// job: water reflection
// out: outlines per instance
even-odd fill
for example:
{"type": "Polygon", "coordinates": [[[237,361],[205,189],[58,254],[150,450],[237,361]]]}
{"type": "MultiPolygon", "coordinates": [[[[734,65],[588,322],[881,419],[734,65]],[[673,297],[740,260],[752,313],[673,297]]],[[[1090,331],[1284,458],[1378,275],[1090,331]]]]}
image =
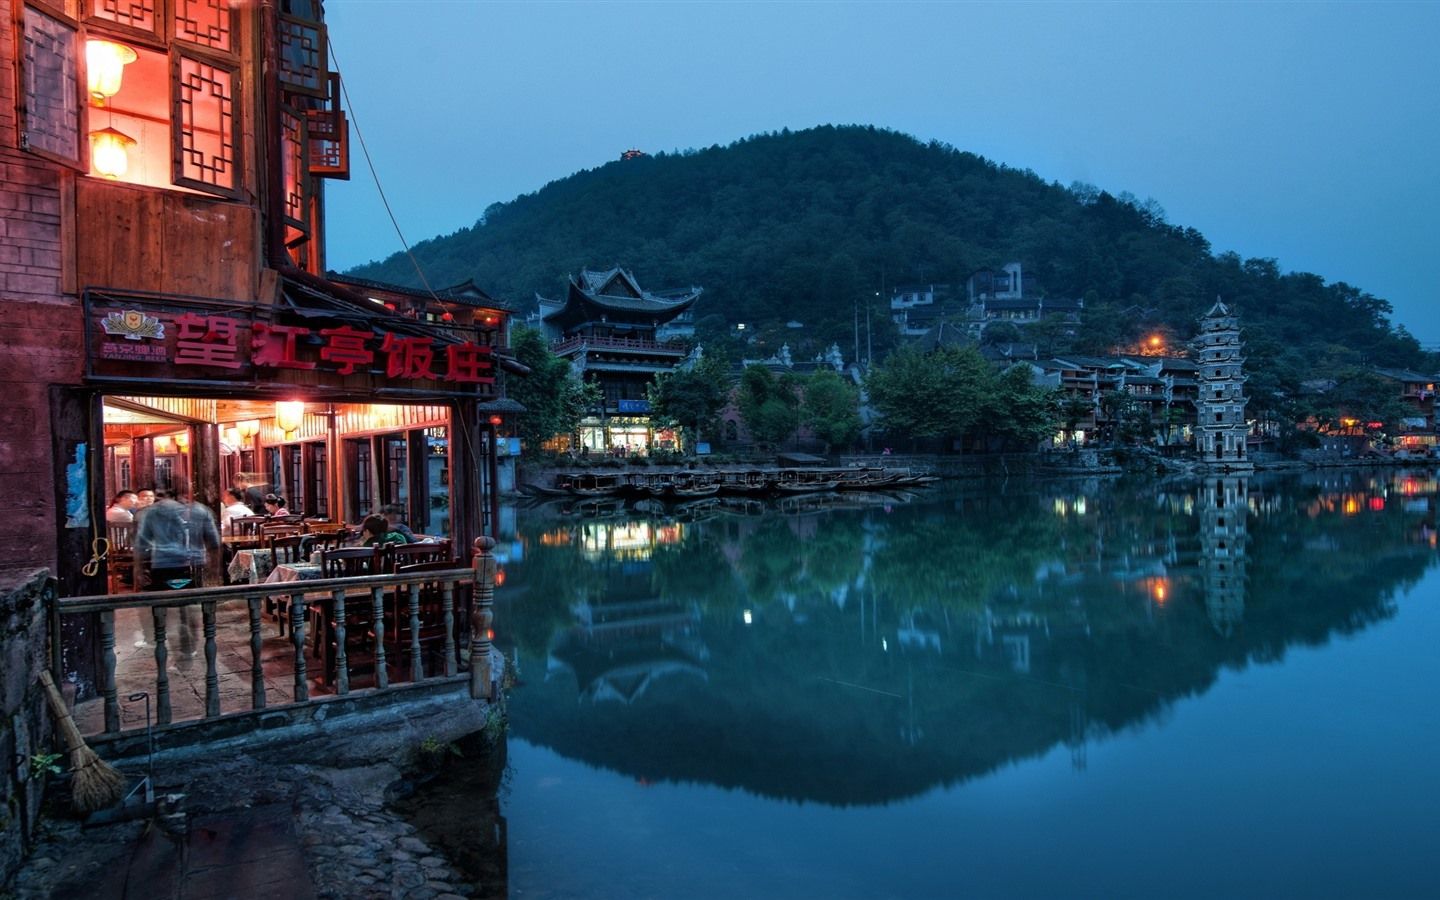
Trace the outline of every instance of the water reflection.
{"type": "Polygon", "coordinates": [[[740,788],[754,794],[838,805],[891,803],[1065,745],[1080,772],[1093,742],[1160,717],[1176,700],[1208,691],[1223,668],[1280,660],[1292,644],[1318,644],[1392,615],[1395,590],[1416,580],[1435,557],[1434,478],[1420,473],[1338,473],[1290,478],[1220,477],[1185,483],[1018,483],[971,485],[860,506],[790,504],[783,508],[711,508],[702,517],[630,510],[597,518],[555,510],[521,515],[518,560],[498,601],[499,644],[516,653],[523,682],[511,701],[513,734],[562,754],[648,782],[690,782],[740,788]]]}

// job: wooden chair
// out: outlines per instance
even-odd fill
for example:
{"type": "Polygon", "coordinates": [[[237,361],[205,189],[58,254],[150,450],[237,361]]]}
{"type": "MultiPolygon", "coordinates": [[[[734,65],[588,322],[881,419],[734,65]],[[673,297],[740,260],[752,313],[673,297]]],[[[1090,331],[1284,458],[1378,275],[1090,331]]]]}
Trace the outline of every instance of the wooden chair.
{"type": "MultiPolygon", "coordinates": [[[[420,582],[418,592],[418,608],[420,625],[418,633],[425,673],[430,676],[443,669],[444,660],[445,624],[444,617],[445,597],[444,582],[437,579],[420,582]]],[[[385,613],[385,642],[388,662],[400,676],[411,671],[406,663],[413,648],[409,587],[401,587],[388,595],[385,613]]],[[[453,570],[461,565],[451,559],[396,566],[395,573],[408,575],[453,570]]],[[[458,585],[452,584],[450,600],[457,633],[455,645],[458,665],[461,594],[458,585]]],[[[369,636],[373,640],[373,629],[369,636]]]]}
{"type": "MultiPolygon", "coordinates": [[[[346,578],[382,574],[385,570],[385,555],[383,547],[342,548],[327,551],[321,555],[322,578],[346,578]]],[[[326,604],[312,604],[312,631],[314,638],[312,653],[320,657],[324,648],[323,680],[328,685],[334,682],[333,661],[336,657],[336,634],[333,618],[333,608],[326,604]]],[[[346,617],[347,639],[347,656],[351,656],[352,647],[356,652],[352,658],[357,660],[372,640],[369,635],[374,618],[369,595],[356,595],[353,601],[347,603],[346,617]]]]}
{"type": "Polygon", "coordinates": [[[233,537],[258,537],[262,525],[269,520],[264,516],[238,516],[231,519],[229,525],[229,535],[233,537]]]}
{"type": "MultiPolygon", "coordinates": [[[[447,539],[439,542],[393,545],[389,552],[392,562],[392,571],[399,572],[402,567],[419,564],[443,562],[449,563],[453,561],[450,541],[447,539]]],[[[456,567],[462,564],[454,563],[456,567]]]]}
{"type": "Polygon", "coordinates": [[[384,572],[383,562],[385,557],[384,547],[369,547],[339,548],[323,553],[321,564],[324,578],[357,577],[368,575],[380,574],[384,572]]]}
{"type": "Polygon", "coordinates": [[[327,519],[308,519],[303,523],[306,534],[325,534],[334,533],[347,530],[346,526],[340,522],[333,522],[327,519]]]}
{"type": "MultiPolygon", "coordinates": [[[[298,534],[282,534],[266,533],[267,548],[272,552],[273,566],[297,564],[304,561],[303,537],[298,534]]],[[[270,597],[266,609],[277,618],[280,634],[284,636],[289,621],[290,611],[290,599],[288,593],[270,597]]]]}
{"type": "Polygon", "coordinates": [[[107,529],[109,572],[111,582],[110,589],[112,593],[117,593],[119,588],[133,589],[135,585],[134,542],[136,531],[135,522],[120,524],[107,524],[107,529]]]}
{"type": "Polygon", "coordinates": [[[353,536],[349,531],[342,529],[337,531],[319,532],[312,532],[302,535],[303,551],[307,559],[317,551],[330,551],[339,549],[353,536]]]}
{"type": "Polygon", "coordinates": [[[304,562],[304,536],[298,533],[290,534],[279,534],[271,532],[267,534],[268,546],[271,551],[275,566],[284,564],[289,565],[304,562]]]}

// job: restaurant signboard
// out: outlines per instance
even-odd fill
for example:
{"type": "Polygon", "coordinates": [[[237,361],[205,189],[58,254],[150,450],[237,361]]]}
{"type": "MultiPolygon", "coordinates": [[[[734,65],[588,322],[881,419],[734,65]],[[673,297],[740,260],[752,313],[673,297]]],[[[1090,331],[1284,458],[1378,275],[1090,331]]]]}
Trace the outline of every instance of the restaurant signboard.
{"type": "Polygon", "coordinates": [[[480,333],[473,329],[447,325],[443,327],[398,316],[382,316],[364,311],[326,311],[304,315],[282,308],[186,298],[136,296],[93,292],[86,294],[87,377],[96,381],[167,380],[185,384],[250,385],[292,384],[309,386],[487,397],[494,394],[494,347],[478,340],[480,333]]]}

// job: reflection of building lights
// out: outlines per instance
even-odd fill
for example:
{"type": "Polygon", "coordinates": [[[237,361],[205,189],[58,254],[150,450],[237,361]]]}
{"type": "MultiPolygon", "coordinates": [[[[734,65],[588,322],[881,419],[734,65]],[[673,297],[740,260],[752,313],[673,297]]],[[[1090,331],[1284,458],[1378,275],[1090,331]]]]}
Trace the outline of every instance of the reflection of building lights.
{"type": "Polygon", "coordinates": [[[1153,579],[1151,592],[1153,598],[1157,605],[1164,605],[1168,596],[1168,592],[1166,580],[1162,578],[1153,579]]]}
{"type": "Polygon", "coordinates": [[[744,624],[749,625],[753,624],[753,619],[752,610],[748,609],[745,609],[742,614],[744,624]]]}
{"type": "Polygon", "coordinates": [[[888,640],[882,637],[882,650],[888,653],[888,640]]]}
{"type": "Polygon", "coordinates": [[[1067,514],[1067,506],[1065,502],[1062,498],[1055,498],[1053,505],[1054,511],[1056,515],[1063,516],[1067,514]]]}
{"type": "Polygon", "coordinates": [[[1383,511],[1385,507],[1385,500],[1381,497],[1376,496],[1369,499],[1368,506],[1370,510],[1376,512],[1383,511]]]}
{"type": "Polygon", "coordinates": [[[503,587],[506,580],[506,572],[502,569],[497,569],[495,577],[495,587],[503,587]]]}
{"type": "Polygon", "coordinates": [[[565,529],[557,529],[552,531],[544,532],[539,535],[539,542],[541,546],[551,547],[554,546],[563,546],[571,543],[572,535],[570,531],[565,529]]]}
{"type": "Polygon", "coordinates": [[[1358,499],[1352,496],[1348,496],[1344,499],[1343,506],[1343,513],[1347,516],[1353,516],[1358,514],[1360,510],[1360,505],[1358,499]]]}
{"type": "Polygon", "coordinates": [[[1076,514],[1081,516],[1085,515],[1087,510],[1086,498],[1082,496],[1076,498],[1073,505],[1073,508],[1076,514]]]}

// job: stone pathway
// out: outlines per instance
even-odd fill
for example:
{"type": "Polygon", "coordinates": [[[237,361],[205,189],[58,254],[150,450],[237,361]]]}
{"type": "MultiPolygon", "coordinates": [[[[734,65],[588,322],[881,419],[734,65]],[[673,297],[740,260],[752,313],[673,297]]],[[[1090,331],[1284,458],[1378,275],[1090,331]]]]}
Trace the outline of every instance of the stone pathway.
{"type": "Polygon", "coordinates": [[[474,890],[412,826],[385,806],[385,789],[400,777],[400,770],[387,762],[351,768],[334,768],[285,762],[271,753],[262,758],[242,757],[211,764],[183,767],[168,777],[158,777],[160,794],[183,792],[184,831],[166,834],[157,824],[134,822],[84,829],[74,820],[49,820],[37,847],[11,888],[17,900],[56,898],[188,900],[258,896],[271,900],[322,898],[369,900],[450,900],[473,896],[474,890]]]}

